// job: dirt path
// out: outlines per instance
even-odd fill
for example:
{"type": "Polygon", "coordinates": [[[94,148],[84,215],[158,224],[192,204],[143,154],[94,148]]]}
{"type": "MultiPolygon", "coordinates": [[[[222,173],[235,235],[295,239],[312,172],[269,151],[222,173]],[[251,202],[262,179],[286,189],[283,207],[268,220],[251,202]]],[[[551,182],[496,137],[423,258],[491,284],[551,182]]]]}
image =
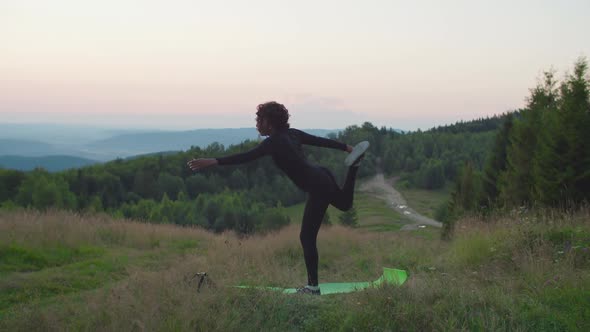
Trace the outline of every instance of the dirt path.
{"type": "Polygon", "coordinates": [[[435,227],[442,227],[442,223],[422,215],[418,213],[410,207],[407,206],[407,203],[403,196],[388,183],[385,179],[383,173],[378,173],[375,177],[365,182],[360,186],[360,190],[377,196],[378,197],[385,200],[391,208],[403,214],[406,218],[411,219],[414,223],[403,226],[401,230],[412,230],[417,229],[422,225],[427,225],[435,227]]]}

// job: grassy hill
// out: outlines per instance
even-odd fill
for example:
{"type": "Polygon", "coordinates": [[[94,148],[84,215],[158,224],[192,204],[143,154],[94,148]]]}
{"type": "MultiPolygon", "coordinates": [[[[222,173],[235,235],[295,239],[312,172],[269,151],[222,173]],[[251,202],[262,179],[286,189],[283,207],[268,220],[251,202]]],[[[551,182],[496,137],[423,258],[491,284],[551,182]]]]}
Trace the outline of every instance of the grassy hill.
{"type": "MultiPolygon", "coordinates": [[[[337,226],[325,227],[319,232],[320,282],[375,280],[383,266],[406,269],[411,277],[403,287],[388,286],[356,293],[332,296],[308,297],[232,288],[237,284],[299,286],[305,279],[305,269],[298,238],[298,225],[294,224],[275,233],[244,238],[228,233],[216,235],[193,228],[147,224],[93,215],[83,216],[66,212],[39,213],[27,211],[0,212],[0,330],[118,330],[277,331],[300,330],[581,330],[589,330],[590,324],[590,208],[575,213],[558,214],[547,211],[494,217],[485,222],[474,217],[457,222],[455,238],[449,242],[421,236],[419,232],[381,232],[337,226]],[[192,275],[207,270],[211,281],[198,292],[192,275]]],[[[359,212],[363,225],[367,214],[359,212]]]]}

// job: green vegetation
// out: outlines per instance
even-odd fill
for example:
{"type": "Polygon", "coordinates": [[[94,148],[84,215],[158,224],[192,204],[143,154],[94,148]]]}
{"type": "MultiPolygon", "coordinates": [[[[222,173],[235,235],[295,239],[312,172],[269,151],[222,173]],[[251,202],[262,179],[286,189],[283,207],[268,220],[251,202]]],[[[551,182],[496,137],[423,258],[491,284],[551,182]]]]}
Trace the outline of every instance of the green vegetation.
{"type": "Polygon", "coordinates": [[[274,233],[243,238],[227,233],[216,235],[200,230],[169,225],[152,225],[93,216],[82,217],[62,212],[34,213],[15,212],[0,214],[0,240],[11,245],[3,247],[3,258],[10,257],[12,264],[4,264],[0,280],[0,330],[168,330],[422,330],[560,330],[583,331],[590,327],[590,210],[584,209],[575,213],[563,214],[547,211],[495,216],[487,220],[465,219],[457,221],[455,238],[449,242],[434,238],[423,238],[419,232],[372,232],[335,225],[323,229],[318,243],[321,257],[320,278],[324,281],[372,280],[378,276],[382,266],[406,269],[411,277],[405,285],[334,296],[310,297],[228,287],[237,284],[297,286],[304,280],[305,272],[296,224],[274,233]],[[209,272],[209,278],[198,293],[194,273],[209,272]]]}
{"type": "Polygon", "coordinates": [[[60,266],[73,263],[77,261],[83,260],[99,256],[104,252],[101,248],[81,246],[81,247],[72,248],[61,246],[39,248],[29,247],[24,247],[16,245],[6,245],[0,245],[0,273],[11,272],[24,272],[37,271],[44,268],[60,266]]]}
{"type": "Polygon", "coordinates": [[[355,196],[355,204],[359,218],[359,227],[377,231],[386,231],[399,230],[404,224],[411,223],[411,221],[395,210],[385,201],[381,199],[375,199],[375,197],[369,194],[363,193],[355,196]]]}
{"type": "MultiPolygon", "coordinates": [[[[249,141],[227,148],[217,144],[178,153],[142,157],[53,174],[41,169],[26,173],[0,169],[0,330],[472,330],[590,330],[590,212],[588,206],[590,182],[590,103],[586,61],[582,59],[558,87],[552,72],[532,91],[526,108],[507,115],[403,134],[367,123],[349,127],[332,138],[348,143],[369,140],[372,146],[360,171],[360,178],[372,176],[381,168],[387,175],[400,175],[397,185],[415,210],[445,222],[443,236],[431,228],[414,231],[398,231],[408,220],[372,194],[359,192],[355,196],[355,213],[344,214],[330,206],[326,219],[332,225],[319,232],[320,281],[351,281],[375,279],[383,266],[407,269],[411,278],[405,285],[338,296],[304,297],[230,287],[241,284],[294,287],[305,281],[305,267],[299,242],[298,224],[302,218],[305,196],[266,158],[240,166],[212,168],[194,175],[186,167],[187,159],[226,155],[250,149],[258,142],[249,141]],[[212,279],[198,293],[193,276],[206,270],[212,279]],[[358,223],[352,227],[338,226],[338,221],[354,221],[358,223]]],[[[312,147],[306,150],[309,161],[329,167],[341,181],[344,176],[343,153],[312,147]]]]}
{"type": "Polygon", "coordinates": [[[394,185],[397,190],[403,195],[409,205],[416,211],[423,215],[436,219],[436,213],[440,206],[447,203],[451,192],[452,187],[448,185],[440,189],[434,190],[429,190],[414,188],[408,188],[396,186],[394,185]]]}
{"type": "Polygon", "coordinates": [[[153,227],[136,223],[120,222],[95,216],[82,217],[62,212],[43,214],[24,212],[15,212],[8,214],[0,214],[0,303],[0,317],[22,305],[41,305],[54,302],[59,297],[99,288],[129,277],[134,269],[155,271],[164,269],[190,251],[200,247],[200,242],[189,233],[183,236],[183,230],[179,228],[153,227]]]}
{"type": "MultiPolygon", "coordinates": [[[[0,209],[13,210],[21,207],[42,210],[55,208],[72,210],[82,213],[105,212],[117,218],[129,218],[154,223],[170,223],[180,225],[197,225],[215,232],[233,230],[245,234],[273,231],[285,225],[287,219],[281,207],[289,207],[304,202],[305,196],[272,162],[271,158],[263,158],[243,165],[215,167],[196,173],[190,171],[185,163],[192,158],[217,157],[246,151],[257,145],[257,141],[247,141],[227,148],[215,142],[204,149],[194,147],[184,152],[147,155],[127,160],[118,159],[107,163],[54,173],[41,169],[25,172],[0,169],[0,209]]],[[[455,178],[466,159],[477,160],[480,165],[485,158],[487,147],[491,145],[495,129],[501,122],[500,117],[436,128],[429,131],[401,134],[391,129],[374,127],[371,123],[350,126],[337,134],[330,134],[330,138],[351,144],[364,140],[371,141],[371,147],[359,171],[359,178],[374,176],[379,168],[388,174],[402,174],[402,182],[413,188],[437,189],[455,178]]],[[[311,146],[304,149],[309,162],[329,168],[341,184],[347,171],[343,163],[345,152],[311,146]]],[[[329,215],[338,217],[339,213],[329,211],[329,215]]]]}
{"type": "MultiPolygon", "coordinates": [[[[366,193],[360,192],[355,193],[354,207],[358,218],[356,227],[370,229],[376,231],[398,231],[403,225],[412,222],[410,220],[392,208],[383,200],[366,193]]],[[[286,215],[290,218],[292,223],[300,224],[303,214],[305,203],[301,203],[284,209],[286,215]]],[[[331,220],[340,222],[340,218],[345,213],[329,205],[327,212],[330,216],[331,220]]]]}
{"type": "MultiPolygon", "coordinates": [[[[371,123],[351,126],[329,137],[349,144],[368,139],[372,144],[358,175],[362,178],[375,175],[377,170],[400,177],[397,186],[405,192],[413,207],[427,215],[443,221],[455,219],[464,212],[534,204],[556,206],[575,205],[587,199],[587,172],[589,161],[587,143],[588,112],[584,112],[588,104],[588,86],[585,77],[587,63],[581,59],[576,65],[573,75],[567,77],[557,90],[552,74],[547,74],[545,82],[533,89],[528,108],[507,115],[459,123],[422,132],[398,133],[391,129],[374,127],[371,123]],[[448,204],[440,203],[438,197],[419,198],[427,194],[422,189],[445,193],[449,182],[455,182],[452,198],[448,204]]],[[[194,147],[185,152],[145,156],[129,160],[116,160],[108,163],[52,174],[40,169],[25,173],[0,169],[0,208],[7,210],[24,207],[42,210],[50,208],[69,209],[84,213],[106,212],[113,216],[153,222],[200,226],[216,232],[234,230],[244,234],[272,231],[286,225],[287,215],[292,220],[301,220],[296,211],[306,197],[272,163],[271,158],[263,158],[243,165],[211,168],[199,173],[192,173],[185,164],[192,158],[221,156],[245,151],[254,147],[258,142],[246,141],[228,148],[215,143],[204,149],[194,147]]],[[[342,163],[343,152],[307,146],[306,155],[310,162],[328,167],[340,181],[347,171],[342,163]]],[[[330,210],[328,215],[338,217],[340,213],[330,210]]]]}
{"type": "Polygon", "coordinates": [[[587,60],[582,58],[577,61],[571,74],[567,74],[562,82],[556,81],[554,72],[546,72],[543,80],[532,90],[526,107],[507,119],[498,133],[483,172],[471,162],[467,162],[457,180],[450,206],[450,214],[459,215],[465,212],[472,213],[479,213],[495,209],[522,207],[528,208],[536,206],[567,208],[579,206],[590,199],[590,132],[590,84],[587,60]]]}

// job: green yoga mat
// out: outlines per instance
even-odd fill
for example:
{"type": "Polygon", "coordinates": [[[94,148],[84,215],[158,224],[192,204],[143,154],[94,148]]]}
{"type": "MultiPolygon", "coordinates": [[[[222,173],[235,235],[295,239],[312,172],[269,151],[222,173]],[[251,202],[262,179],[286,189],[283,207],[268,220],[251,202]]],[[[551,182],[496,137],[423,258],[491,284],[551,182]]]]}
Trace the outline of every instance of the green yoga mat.
{"type": "MultiPolygon", "coordinates": [[[[376,280],[372,282],[360,282],[338,283],[320,283],[319,285],[322,295],[345,293],[353,292],[372,287],[377,287],[384,284],[401,285],[407,280],[407,272],[403,270],[388,268],[383,268],[383,274],[376,280]]],[[[251,288],[278,291],[287,294],[291,294],[296,293],[296,289],[294,288],[266,287],[262,286],[235,286],[239,288],[251,288]]]]}

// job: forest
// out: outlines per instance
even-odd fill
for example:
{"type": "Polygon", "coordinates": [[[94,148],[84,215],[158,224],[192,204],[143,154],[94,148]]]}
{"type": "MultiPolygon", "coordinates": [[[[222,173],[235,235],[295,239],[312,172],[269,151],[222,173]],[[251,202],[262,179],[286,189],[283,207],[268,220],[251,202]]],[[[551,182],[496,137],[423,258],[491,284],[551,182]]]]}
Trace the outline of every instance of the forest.
{"type": "Polygon", "coordinates": [[[589,202],[590,194],[590,96],[587,59],[581,58],[574,64],[573,72],[566,74],[562,81],[557,80],[555,71],[545,72],[542,79],[531,91],[524,109],[507,115],[494,137],[491,149],[482,168],[480,164],[468,159],[464,161],[464,165],[455,182],[453,194],[445,214],[451,218],[464,213],[483,212],[501,209],[547,207],[565,210],[574,209],[589,202]]]}
{"type": "MultiPolygon", "coordinates": [[[[448,203],[441,207],[438,219],[448,221],[465,213],[526,206],[572,207],[588,202],[590,182],[590,108],[586,59],[580,59],[560,83],[555,72],[546,72],[537,86],[532,89],[525,108],[504,113],[500,115],[436,127],[429,130],[401,133],[389,128],[376,126],[369,122],[350,126],[328,137],[352,145],[363,140],[369,140],[372,146],[359,172],[361,179],[383,171],[387,176],[399,176],[399,185],[411,188],[437,189],[453,185],[453,192],[448,203]]],[[[254,139],[226,147],[216,142],[204,148],[193,146],[182,152],[150,155],[127,160],[118,159],[105,163],[54,173],[41,169],[25,172],[0,168],[0,208],[8,210],[21,208],[73,210],[82,213],[106,213],[119,218],[131,218],[148,222],[200,226],[215,232],[231,229],[243,234],[272,231],[291,222],[282,208],[305,201],[305,195],[297,188],[274,166],[269,156],[244,165],[215,167],[194,174],[185,164],[192,158],[217,157],[245,151],[260,143],[254,139]]],[[[308,161],[330,168],[341,182],[347,170],[343,163],[345,152],[305,146],[308,161]]]]}

